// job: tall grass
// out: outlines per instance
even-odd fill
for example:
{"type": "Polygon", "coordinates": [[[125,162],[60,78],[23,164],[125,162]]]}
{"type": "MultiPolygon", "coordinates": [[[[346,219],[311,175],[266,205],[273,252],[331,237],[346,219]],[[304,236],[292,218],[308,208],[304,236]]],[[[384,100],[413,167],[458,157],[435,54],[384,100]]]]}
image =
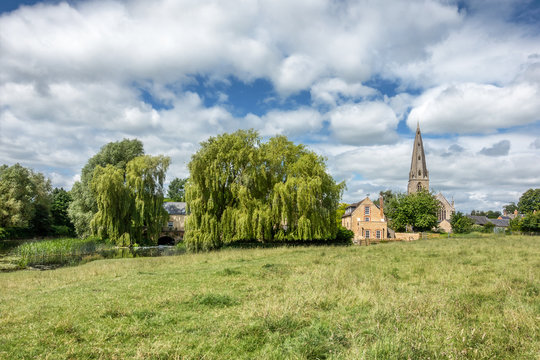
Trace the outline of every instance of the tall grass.
{"type": "Polygon", "coordinates": [[[504,237],[446,238],[363,246],[337,247],[333,246],[236,249],[169,257],[105,260],[49,271],[22,271],[0,274],[0,359],[386,359],[537,359],[540,352],[540,237],[502,236],[504,237]]]}
{"type": "Polygon", "coordinates": [[[80,262],[81,258],[87,255],[93,254],[107,246],[96,238],[89,237],[85,239],[73,238],[63,238],[31,242],[27,242],[19,246],[12,251],[14,255],[19,256],[18,263],[20,267],[39,265],[63,265],[71,263],[76,263],[80,262]]]}

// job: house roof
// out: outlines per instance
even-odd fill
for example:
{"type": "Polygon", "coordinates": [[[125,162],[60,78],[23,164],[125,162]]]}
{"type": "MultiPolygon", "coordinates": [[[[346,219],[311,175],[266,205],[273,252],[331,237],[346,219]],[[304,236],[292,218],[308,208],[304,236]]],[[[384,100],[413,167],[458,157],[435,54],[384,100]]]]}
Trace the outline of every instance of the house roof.
{"type": "Polygon", "coordinates": [[[482,225],[482,226],[489,222],[489,219],[485,216],[478,216],[472,215],[468,215],[466,216],[472,220],[473,220],[474,224],[478,225],[482,225]]]}
{"type": "Polygon", "coordinates": [[[352,208],[352,209],[349,213],[347,210],[341,218],[351,216],[355,209],[367,200],[368,200],[378,209],[380,209],[380,207],[368,197],[367,197],[362,200],[356,203],[351,204],[345,209],[349,209],[352,208]]]}
{"type": "Polygon", "coordinates": [[[509,219],[488,219],[488,221],[492,223],[497,227],[508,227],[509,225],[509,219]]]}
{"type": "Polygon", "coordinates": [[[163,206],[167,212],[171,215],[186,215],[186,202],[166,202],[162,204],[164,205],[163,206]]]}

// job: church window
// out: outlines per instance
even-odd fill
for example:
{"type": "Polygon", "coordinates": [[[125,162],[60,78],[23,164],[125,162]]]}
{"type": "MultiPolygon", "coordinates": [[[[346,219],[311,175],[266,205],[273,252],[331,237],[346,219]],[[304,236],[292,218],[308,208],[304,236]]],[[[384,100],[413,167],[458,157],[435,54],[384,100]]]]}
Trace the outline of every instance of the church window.
{"type": "Polygon", "coordinates": [[[367,206],[365,208],[365,215],[370,215],[370,208],[371,207],[367,206]]]}
{"type": "Polygon", "coordinates": [[[421,176],[421,170],[418,170],[418,175],[421,176]]]}
{"type": "Polygon", "coordinates": [[[422,190],[422,186],[420,182],[417,184],[417,190],[420,191],[422,190]]]}
{"type": "Polygon", "coordinates": [[[418,159],[419,160],[421,160],[421,156],[419,154],[418,159]]]}

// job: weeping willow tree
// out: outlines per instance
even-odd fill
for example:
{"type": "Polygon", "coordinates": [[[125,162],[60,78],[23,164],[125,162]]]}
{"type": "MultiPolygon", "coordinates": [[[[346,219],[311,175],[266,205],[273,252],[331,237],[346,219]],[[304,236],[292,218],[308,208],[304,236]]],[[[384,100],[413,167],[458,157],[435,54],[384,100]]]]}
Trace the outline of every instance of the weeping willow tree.
{"type": "Polygon", "coordinates": [[[202,143],[201,148],[193,157],[189,164],[190,178],[186,188],[186,198],[190,214],[186,220],[185,242],[188,247],[195,250],[203,250],[218,247],[225,243],[250,240],[267,241],[288,241],[334,239],[337,231],[335,214],[344,185],[336,183],[326,170],[324,159],[301,145],[296,145],[283,136],[272,137],[267,143],[263,143],[256,132],[240,130],[232,134],[223,134],[202,143]]]}
{"type": "Polygon", "coordinates": [[[130,246],[136,243],[143,243],[156,244],[161,229],[168,216],[162,205],[163,201],[163,184],[170,159],[168,157],[160,156],[153,157],[147,155],[134,158],[126,164],[125,170],[111,165],[104,167],[97,165],[94,170],[90,187],[97,204],[97,211],[91,221],[91,232],[103,238],[108,238],[119,246],[130,246]]]}

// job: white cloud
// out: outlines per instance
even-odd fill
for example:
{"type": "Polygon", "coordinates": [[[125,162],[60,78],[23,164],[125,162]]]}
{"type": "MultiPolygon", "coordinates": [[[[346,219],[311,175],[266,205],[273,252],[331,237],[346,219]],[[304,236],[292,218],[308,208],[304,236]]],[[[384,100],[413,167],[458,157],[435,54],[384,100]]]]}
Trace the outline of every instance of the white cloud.
{"type": "Polygon", "coordinates": [[[261,129],[260,132],[262,136],[284,135],[293,136],[315,132],[321,129],[323,119],[321,114],[317,111],[306,107],[305,107],[294,110],[286,111],[270,111],[262,117],[258,117],[252,114],[246,115],[247,124],[251,127],[261,129]]]}
{"type": "Polygon", "coordinates": [[[501,87],[471,83],[451,85],[442,85],[427,91],[414,102],[415,106],[411,111],[407,121],[409,128],[414,128],[419,121],[423,131],[429,133],[491,133],[499,129],[528,124],[540,121],[540,89],[538,85],[523,83],[501,87]]]}
{"type": "Polygon", "coordinates": [[[393,111],[389,106],[382,102],[363,102],[355,104],[347,104],[336,107],[329,113],[330,123],[330,128],[335,138],[344,143],[358,145],[371,145],[385,143],[395,142],[398,137],[396,131],[398,121],[393,111]]]}
{"type": "Polygon", "coordinates": [[[377,90],[373,88],[365,86],[360,83],[355,83],[349,84],[343,80],[338,78],[332,78],[330,79],[325,79],[314,84],[311,89],[311,94],[312,100],[316,103],[322,103],[334,106],[338,103],[342,103],[345,100],[356,100],[376,95],[379,94],[377,90]]]}

